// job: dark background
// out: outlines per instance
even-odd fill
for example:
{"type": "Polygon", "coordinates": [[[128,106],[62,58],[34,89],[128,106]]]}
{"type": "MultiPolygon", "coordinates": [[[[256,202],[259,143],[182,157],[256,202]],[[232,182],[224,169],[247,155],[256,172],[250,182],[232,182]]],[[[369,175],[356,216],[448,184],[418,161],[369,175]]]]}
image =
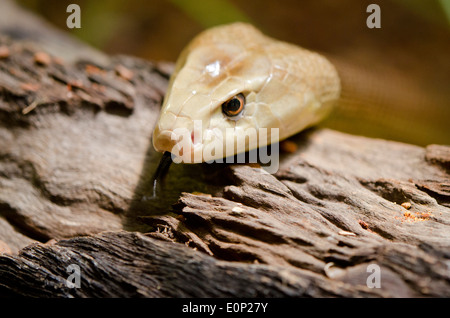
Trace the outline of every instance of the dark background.
{"type": "Polygon", "coordinates": [[[450,144],[450,17],[450,0],[384,0],[380,1],[346,0],[335,1],[325,0],[244,0],[156,0],[152,1],[136,0],[81,1],[41,0],[21,0],[17,2],[39,14],[58,27],[109,54],[129,54],[151,60],[175,61],[180,51],[193,37],[204,29],[216,25],[236,21],[246,21],[252,23],[268,35],[323,53],[337,66],[339,72],[351,79],[351,92],[343,95],[347,100],[342,111],[338,112],[325,122],[325,126],[357,134],[396,140],[423,145],[434,143],[450,144]],[[68,29],[66,25],[66,8],[72,2],[81,6],[81,29],[68,29]],[[369,29],[366,25],[367,16],[366,9],[370,3],[380,4],[382,29],[369,29]]]}

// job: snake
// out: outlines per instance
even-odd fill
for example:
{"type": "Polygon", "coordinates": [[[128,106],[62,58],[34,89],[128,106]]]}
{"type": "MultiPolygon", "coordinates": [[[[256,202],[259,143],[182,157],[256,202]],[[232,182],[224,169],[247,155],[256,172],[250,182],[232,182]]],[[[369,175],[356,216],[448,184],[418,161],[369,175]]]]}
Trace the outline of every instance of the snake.
{"type": "Polygon", "coordinates": [[[185,134],[190,137],[184,145],[184,152],[191,154],[186,163],[202,162],[223,158],[225,151],[209,152],[207,157],[204,150],[213,142],[218,142],[233,150],[226,155],[234,155],[283,140],[319,122],[328,114],[339,97],[341,88],[338,72],[331,62],[321,55],[295,45],[275,39],[264,34],[251,24],[240,22],[230,23],[205,30],[192,39],[180,54],[176,62],[153,134],[153,145],[156,151],[165,153],[155,175],[159,175],[168,168],[167,160],[185,134]],[[239,136],[249,129],[255,129],[258,142],[236,142],[239,136]],[[278,130],[276,138],[269,138],[260,135],[261,128],[278,130]],[[200,159],[194,162],[193,157],[200,159]],[[186,132],[183,136],[180,131],[186,132]]]}

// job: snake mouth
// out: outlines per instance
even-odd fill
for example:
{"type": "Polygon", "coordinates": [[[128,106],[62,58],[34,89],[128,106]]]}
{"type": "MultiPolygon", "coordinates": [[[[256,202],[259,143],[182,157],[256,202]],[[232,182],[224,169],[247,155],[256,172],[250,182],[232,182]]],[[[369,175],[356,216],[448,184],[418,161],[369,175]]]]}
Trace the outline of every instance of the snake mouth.
{"type": "Polygon", "coordinates": [[[174,142],[171,138],[172,134],[172,130],[160,130],[159,127],[156,127],[153,133],[152,139],[155,150],[159,152],[163,152],[168,151],[169,153],[174,144],[174,142]]]}
{"type": "Polygon", "coordinates": [[[203,145],[200,138],[193,132],[195,131],[189,132],[187,129],[182,133],[171,130],[160,130],[156,128],[153,135],[153,147],[159,152],[171,152],[174,163],[200,163],[205,161],[203,157],[203,145]]]}

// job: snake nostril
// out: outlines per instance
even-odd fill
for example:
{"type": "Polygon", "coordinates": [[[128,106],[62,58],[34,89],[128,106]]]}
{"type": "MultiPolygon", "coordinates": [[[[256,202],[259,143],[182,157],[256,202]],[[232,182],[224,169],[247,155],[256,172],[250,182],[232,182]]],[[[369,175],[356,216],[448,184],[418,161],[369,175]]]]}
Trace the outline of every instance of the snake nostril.
{"type": "Polygon", "coordinates": [[[201,131],[196,130],[194,129],[191,133],[191,140],[193,145],[201,144],[202,140],[202,135],[201,131]]]}

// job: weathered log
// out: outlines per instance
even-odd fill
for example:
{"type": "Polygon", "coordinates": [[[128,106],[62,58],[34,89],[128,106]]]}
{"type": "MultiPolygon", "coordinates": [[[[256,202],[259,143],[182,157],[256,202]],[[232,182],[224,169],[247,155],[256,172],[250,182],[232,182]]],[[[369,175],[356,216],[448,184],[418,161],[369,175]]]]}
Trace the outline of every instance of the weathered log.
{"type": "Polygon", "coordinates": [[[149,144],[152,127],[167,80],[167,75],[150,63],[136,59],[118,58],[110,69],[101,69],[91,64],[78,64],[68,67],[52,57],[43,66],[37,54],[45,55],[19,43],[4,41],[0,44],[10,51],[10,55],[0,61],[1,74],[0,79],[1,95],[0,118],[2,125],[0,129],[1,141],[1,203],[2,215],[8,222],[3,224],[7,229],[10,224],[7,240],[12,241],[14,251],[25,236],[39,241],[122,228],[121,213],[127,210],[146,155],[145,150],[149,144]],[[124,68],[132,75],[133,79],[123,78],[124,68]]]}
{"type": "Polygon", "coordinates": [[[279,171],[272,175],[255,165],[204,164],[171,166],[162,192],[153,199],[151,177],[160,158],[151,145],[151,135],[172,66],[122,56],[109,58],[103,65],[90,61],[69,64],[25,43],[4,38],[0,42],[3,53],[0,59],[0,246],[0,295],[100,297],[111,296],[136,297],[297,297],[301,296],[384,297],[450,296],[450,147],[433,144],[425,148],[401,143],[349,135],[325,129],[307,131],[291,139],[297,146],[296,152],[281,154],[279,171]],[[70,273],[67,269],[72,264],[80,266],[81,288],[69,288],[66,283],[70,273]],[[371,264],[380,270],[380,288],[368,286],[371,264]]]}
{"type": "Polygon", "coordinates": [[[110,232],[92,237],[80,237],[69,240],[61,241],[54,245],[39,244],[23,249],[19,256],[3,255],[0,261],[1,282],[0,287],[0,296],[22,295],[36,297],[228,297],[281,297],[304,296],[314,297],[323,296],[358,296],[382,295],[378,292],[370,293],[362,287],[355,287],[342,283],[331,283],[321,275],[315,274],[306,270],[274,265],[249,264],[221,261],[180,244],[169,243],[146,237],[142,234],[127,232],[110,232]],[[80,284],[78,288],[68,286],[67,281],[72,282],[69,277],[72,272],[69,266],[74,264],[80,266],[80,284]]]}

